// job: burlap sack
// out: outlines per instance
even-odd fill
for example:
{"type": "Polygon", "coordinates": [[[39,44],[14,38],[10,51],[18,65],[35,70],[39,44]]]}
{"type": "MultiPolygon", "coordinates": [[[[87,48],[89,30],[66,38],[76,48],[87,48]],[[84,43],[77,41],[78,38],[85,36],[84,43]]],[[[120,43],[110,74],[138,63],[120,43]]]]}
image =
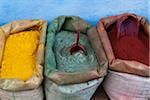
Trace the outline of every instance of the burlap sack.
{"type": "Polygon", "coordinates": [[[36,68],[37,70],[29,80],[25,81],[24,81],[17,79],[0,79],[0,88],[6,90],[15,91],[22,90],[33,89],[39,87],[43,79],[43,71],[44,55],[44,50],[45,40],[46,32],[47,22],[44,20],[20,20],[18,21],[14,21],[10,23],[0,27],[0,67],[2,64],[3,55],[5,44],[5,42],[8,36],[14,33],[27,30],[38,30],[40,32],[40,36],[39,43],[37,51],[37,59],[36,68]]]}
{"type": "Polygon", "coordinates": [[[31,90],[17,91],[18,92],[7,91],[0,89],[0,100],[43,100],[44,96],[44,94],[42,86],[39,87],[31,90]]]}
{"type": "MultiPolygon", "coordinates": [[[[51,23],[51,24],[48,28],[47,38],[46,49],[45,69],[45,76],[57,84],[70,84],[87,82],[87,81],[99,78],[105,76],[107,71],[107,60],[102,46],[100,44],[98,48],[99,51],[94,51],[99,53],[99,55],[97,55],[99,65],[98,63],[97,67],[91,70],[85,70],[77,72],[63,72],[58,70],[57,67],[57,62],[55,59],[55,55],[53,49],[54,42],[55,36],[58,32],[63,31],[70,31],[76,33],[77,28],[80,27],[81,34],[85,34],[86,35],[88,31],[92,26],[80,18],[79,17],[71,16],[61,16],[57,18],[51,23]]],[[[89,40],[94,42],[93,43],[99,42],[97,43],[101,44],[99,40],[95,39],[96,37],[91,34],[94,34],[89,31],[88,36],[89,40]]]]}
{"type": "Polygon", "coordinates": [[[110,41],[110,40],[107,33],[107,28],[115,23],[116,23],[116,22],[120,17],[125,16],[133,16],[138,19],[139,22],[142,26],[145,33],[143,33],[148,35],[146,36],[150,36],[150,31],[149,33],[150,26],[148,22],[145,18],[134,14],[124,13],[126,14],[122,14],[117,16],[113,16],[101,19],[98,24],[97,28],[98,32],[98,36],[97,38],[101,39],[102,43],[104,47],[105,52],[109,61],[109,69],[120,72],[122,72],[138,75],[142,76],[146,76],[146,77],[150,76],[150,66],[144,64],[136,61],[124,60],[116,58],[115,57],[110,41]]]}
{"type": "Polygon", "coordinates": [[[113,71],[109,71],[107,76],[104,81],[103,86],[106,92],[111,100],[149,100],[150,98],[150,78],[148,77],[143,77],[135,75],[124,73],[117,72],[113,71]]]}
{"type": "Polygon", "coordinates": [[[62,85],[58,85],[51,81],[52,80],[46,79],[44,83],[45,87],[45,95],[47,100],[90,100],[92,96],[96,90],[99,85],[100,85],[103,80],[103,78],[98,78],[100,79],[97,79],[86,82],[78,84],[62,85]]]}

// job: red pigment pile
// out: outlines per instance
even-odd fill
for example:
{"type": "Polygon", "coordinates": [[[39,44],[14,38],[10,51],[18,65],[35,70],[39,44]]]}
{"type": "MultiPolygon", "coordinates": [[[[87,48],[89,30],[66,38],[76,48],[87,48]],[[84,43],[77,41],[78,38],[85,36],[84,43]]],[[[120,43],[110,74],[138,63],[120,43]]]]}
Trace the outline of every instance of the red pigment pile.
{"type": "Polygon", "coordinates": [[[132,23],[131,20],[127,22],[123,25],[125,26],[118,27],[118,24],[116,23],[112,25],[107,29],[108,35],[112,45],[114,52],[116,58],[118,58],[126,60],[132,60],[140,62],[144,64],[149,65],[149,42],[148,38],[149,39],[147,34],[145,34],[141,26],[137,26],[135,24],[137,23],[132,23]],[[122,28],[119,30],[120,32],[118,35],[118,28],[122,28]],[[136,28],[138,27],[138,32],[136,28]],[[132,27],[132,26],[136,26],[136,27],[132,27]],[[136,33],[137,32],[139,33],[136,33]]]}

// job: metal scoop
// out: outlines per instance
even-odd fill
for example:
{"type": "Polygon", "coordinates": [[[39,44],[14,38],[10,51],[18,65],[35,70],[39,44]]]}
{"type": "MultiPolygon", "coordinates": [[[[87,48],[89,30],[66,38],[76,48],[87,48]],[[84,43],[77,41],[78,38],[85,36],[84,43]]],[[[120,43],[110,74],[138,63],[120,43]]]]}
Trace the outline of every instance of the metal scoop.
{"type": "Polygon", "coordinates": [[[117,33],[117,37],[118,39],[124,36],[131,36],[138,37],[139,29],[139,23],[138,19],[134,16],[130,16],[127,15],[123,16],[117,21],[117,29],[118,27],[117,33]]]}
{"type": "Polygon", "coordinates": [[[80,37],[80,30],[77,30],[77,32],[76,43],[74,44],[70,47],[70,51],[71,55],[74,53],[81,51],[86,55],[87,54],[86,47],[83,45],[79,43],[80,37]]]}

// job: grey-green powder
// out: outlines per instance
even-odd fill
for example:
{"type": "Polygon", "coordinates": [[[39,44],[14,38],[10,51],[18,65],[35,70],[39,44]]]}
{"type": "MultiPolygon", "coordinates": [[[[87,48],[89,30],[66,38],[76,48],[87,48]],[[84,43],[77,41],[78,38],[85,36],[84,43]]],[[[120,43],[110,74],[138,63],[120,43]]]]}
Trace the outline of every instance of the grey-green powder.
{"type": "Polygon", "coordinates": [[[74,44],[76,40],[76,34],[72,32],[62,31],[58,33],[57,34],[55,38],[55,43],[53,49],[54,49],[57,65],[57,69],[64,72],[75,72],[79,71],[92,69],[96,67],[97,67],[98,63],[96,57],[92,48],[90,44],[86,35],[82,34],[80,34],[80,43],[84,45],[86,47],[87,51],[87,55],[86,55],[81,51],[78,52],[72,55],[70,54],[69,50],[72,44],[74,44]]]}

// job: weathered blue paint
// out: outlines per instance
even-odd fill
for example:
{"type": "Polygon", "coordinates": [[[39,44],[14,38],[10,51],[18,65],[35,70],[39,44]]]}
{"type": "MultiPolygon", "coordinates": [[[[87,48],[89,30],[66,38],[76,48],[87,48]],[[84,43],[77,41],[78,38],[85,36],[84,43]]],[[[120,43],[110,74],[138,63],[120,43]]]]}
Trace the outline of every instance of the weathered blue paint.
{"type": "Polygon", "coordinates": [[[98,21],[100,18],[112,15],[114,15],[126,12],[131,12],[136,13],[140,15],[144,16],[150,20],[150,16],[148,14],[150,11],[148,10],[149,0],[0,0],[0,25],[2,25],[9,22],[14,20],[25,19],[32,19],[36,18],[36,19],[40,18],[48,20],[50,22],[55,18],[60,15],[75,15],[79,16],[83,18],[94,25],[96,25],[98,21]]]}

